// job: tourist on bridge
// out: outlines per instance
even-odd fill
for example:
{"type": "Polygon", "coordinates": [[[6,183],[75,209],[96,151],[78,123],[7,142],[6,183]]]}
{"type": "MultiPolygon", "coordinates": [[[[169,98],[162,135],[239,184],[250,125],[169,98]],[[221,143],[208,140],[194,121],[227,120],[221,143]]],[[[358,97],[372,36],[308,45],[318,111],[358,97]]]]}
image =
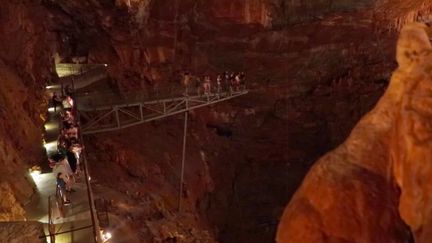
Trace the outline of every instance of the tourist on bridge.
{"type": "Polygon", "coordinates": [[[75,156],[77,164],[76,167],[77,167],[75,172],[77,175],[80,170],[80,166],[79,168],[80,162],[80,155],[82,151],[83,147],[76,139],[71,139],[71,143],[72,143],[70,147],[69,146],[69,151],[71,151],[75,156]]]}
{"type": "Polygon", "coordinates": [[[223,74],[223,88],[225,91],[229,91],[230,83],[230,79],[228,70],[227,72],[226,70],[223,74]]]}
{"type": "Polygon", "coordinates": [[[71,145],[66,153],[67,161],[68,161],[73,174],[75,174],[77,170],[78,161],[77,160],[76,155],[72,152],[71,145]]]}
{"type": "Polygon", "coordinates": [[[235,78],[236,76],[234,72],[232,72],[229,76],[229,80],[230,90],[231,94],[233,92],[236,84],[235,78]]]}
{"type": "Polygon", "coordinates": [[[63,108],[67,111],[72,111],[72,110],[74,103],[73,98],[72,100],[71,96],[67,95],[65,99],[64,98],[62,102],[63,108]]]}
{"type": "Polygon", "coordinates": [[[63,174],[63,178],[66,184],[66,191],[70,192],[74,190],[72,190],[72,186],[74,183],[74,177],[73,172],[69,163],[67,157],[65,157],[59,161],[56,165],[54,170],[58,172],[63,174]]]}
{"type": "Polygon", "coordinates": [[[78,127],[74,125],[73,125],[69,128],[65,128],[65,134],[66,138],[70,139],[75,138],[73,139],[78,139],[78,127]]]}
{"type": "Polygon", "coordinates": [[[237,73],[235,76],[235,83],[234,81],[236,91],[240,91],[241,78],[240,73],[237,73]]]}
{"type": "Polygon", "coordinates": [[[64,92],[66,96],[72,96],[73,94],[73,87],[72,89],[71,85],[66,85],[65,89],[64,87],[64,92]]]}
{"type": "Polygon", "coordinates": [[[68,144],[67,145],[68,141],[67,138],[63,135],[65,134],[61,134],[58,136],[57,143],[57,149],[58,153],[64,155],[65,157],[66,153],[68,144]]]}
{"type": "Polygon", "coordinates": [[[54,108],[54,112],[56,112],[56,110],[57,106],[61,106],[62,105],[62,101],[61,97],[58,96],[56,92],[54,92],[52,98],[52,104],[54,108]]]}
{"type": "Polygon", "coordinates": [[[57,172],[56,185],[57,183],[57,188],[56,192],[57,196],[60,196],[64,205],[66,205],[70,204],[70,201],[68,197],[66,192],[67,190],[67,182],[66,184],[67,179],[63,173],[59,172],[58,174],[57,172]]]}
{"type": "Polygon", "coordinates": [[[196,76],[195,83],[195,87],[197,91],[198,96],[201,96],[201,88],[203,85],[201,80],[199,76],[196,76]]]}
{"type": "Polygon", "coordinates": [[[185,88],[185,92],[184,95],[188,95],[188,91],[191,80],[191,74],[187,71],[186,71],[183,76],[183,84],[185,88]]]}
{"type": "Polygon", "coordinates": [[[204,89],[204,94],[206,95],[210,95],[211,93],[211,79],[209,75],[208,75],[204,77],[204,85],[203,83],[204,89]]]}
{"type": "Polygon", "coordinates": [[[246,90],[246,85],[245,74],[244,72],[240,72],[240,85],[243,90],[246,90]]]}
{"type": "Polygon", "coordinates": [[[216,81],[216,85],[217,87],[216,92],[219,94],[221,92],[222,82],[222,75],[218,75],[216,81]]]}
{"type": "Polygon", "coordinates": [[[68,161],[65,155],[59,153],[54,155],[49,158],[49,164],[52,169],[53,167],[53,172],[56,173],[62,173],[62,177],[64,181],[66,184],[66,191],[71,191],[72,189],[71,188],[74,182],[73,173],[68,161]]]}

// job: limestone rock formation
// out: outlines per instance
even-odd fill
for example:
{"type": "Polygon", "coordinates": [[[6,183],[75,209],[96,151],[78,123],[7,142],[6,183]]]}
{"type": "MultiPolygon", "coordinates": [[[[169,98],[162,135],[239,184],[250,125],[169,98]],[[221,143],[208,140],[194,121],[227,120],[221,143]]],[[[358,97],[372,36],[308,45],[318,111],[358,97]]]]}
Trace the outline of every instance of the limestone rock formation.
{"type": "Polygon", "coordinates": [[[55,44],[52,34],[49,30],[49,14],[43,6],[32,1],[9,1],[2,3],[0,9],[0,123],[0,221],[6,221],[23,220],[25,216],[23,205],[29,201],[34,190],[28,170],[31,166],[40,164],[46,160],[42,143],[43,120],[46,109],[46,100],[43,94],[45,83],[50,78],[51,54],[55,44]]]}
{"type": "Polygon", "coordinates": [[[316,243],[333,242],[408,242],[410,238],[409,227],[413,233],[417,243],[428,243],[432,238],[432,226],[430,190],[432,170],[431,163],[431,98],[432,78],[431,74],[432,48],[429,40],[431,31],[426,25],[415,23],[403,27],[397,46],[397,59],[399,66],[393,74],[389,87],[374,109],[361,119],[344,143],[324,156],[315,164],[286,208],[279,225],[276,239],[278,243],[287,243],[312,242],[316,243]]]}
{"type": "MultiPolygon", "coordinates": [[[[185,214],[176,213],[176,209],[182,123],[175,118],[89,139],[102,146],[90,146],[92,177],[98,194],[113,200],[112,217],[128,235],[134,235],[136,242],[170,239],[207,242],[270,242],[274,237],[277,221],[285,204],[297,187],[313,160],[343,140],[360,116],[372,106],[381,94],[394,67],[392,49],[395,38],[393,27],[386,31],[388,26],[398,26],[421,15],[418,11],[427,12],[426,1],[382,0],[230,0],[91,0],[44,1],[24,0],[4,1],[0,9],[0,142],[0,219],[21,220],[24,215],[21,206],[32,194],[31,182],[25,176],[28,166],[44,162],[41,143],[42,114],[47,110],[42,92],[52,67],[54,54],[64,62],[80,61],[108,64],[111,80],[123,89],[143,88],[150,91],[156,86],[175,81],[172,76],[173,71],[187,68],[198,74],[245,70],[252,93],[232,102],[197,111],[191,118],[189,154],[186,169],[185,214]],[[382,15],[390,8],[393,14],[377,20],[375,4],[384,2],[382,15]],[[221,136],[224,130],[229,131],[230,136],[221,136]]],[[[376,185],[379,191],[388,186],[378,177],[371,176],[370,184],[376,185]]],[[[391,195],[380,206],[387,209],[387,201],[393,203],[398,197],[391,195]]],[[[389,222],[397,217],[397,212],[387,212],[389,222]]],[[[352,187],[369,188],[363,183],[357,182],[352,187]]]]}
{"type": "Polygon", "coordinates": [[[36,222],[12,222],[4,223],[0,222],[0,242],[17,243],[42,243],[46,242],[46,238],[38,238],[42,235],[44,235],[43,224],[36,222]]]}
{"type": "MultiPolygon", "coordinates": [[[[195,146],[188,155],[186,178],[189,191],[188,209],[199,218],[200,223],[189,224],[198,230],[207,229],[221,242],[270,242],[274,237],[277,220],[286,202],[298,185],[311,162],[343,139],[361,115],[373,105],[381,94],[394,66],[390,47],[394,41],[392,33],[374,33],[376,23],[371,18],[373,0],[347,1],[343,0],[295,1],[267,0],[210,0],[206,1],[188,0],[84,1],[52,1],[52,8],[59,31],[66,41],[61,44],[63,61],[69,61],[72,55],[87,55],[90,62],[108,63],[111,76],[121,89],[142,88],[150,89],[168,82],[175,82],[170,75],[177,69],[187,68],[200,75],[207,73],[212,75],[225,70],[245,70],[254,93],[229,103],[198,111],[197,122],[193,124],[195,141],[188,142],[188,146],[195,146]],[[217,135],[214,128],[205,128],[209,122],[232,130],[232,140],[217,135]],[[176,63],[174,63],[175,11],[178,1],[176,63]],[[251,115],[243,115],[245,110],[252,110],[251,115]],[[214,186],[207,186],[205,181],[213,181],[214,186]],[[220,111],[221,117],[211,116],[220,111]]],[[[177,119],[162,121],[157,128],[143,125],[117,134],[96,135],[96,140],[119,140],[111,151],[118,151],[120,158],[132,151],[121,152],[121,147],[132,147],[148,152],[133,159],[118,159],[114,175],[104,176],[96,162],[98,182],[127,195],[124,185],[132,184],[145,189],[151,197],[164,199],[164,205],[174,213],[178,173],[180,130],[177,119]],[[123,172],[124,183],[111,185],[103,179],[119,176],[123,172]],[[156,190],[149,190],[154,182],[160,185],[156,190]],[[168,131],[154,135],[153,130],[168,131]],[[138,137],[145,137],[144,141],[134,141],[138,137]],[[149,170],[155,170],[157,177],[149,170]]],[[[133,214],[130,224],[138,227],[147,215],[157,215],[146,221],[158,220],[158,210],[151,207],[150,213],[135,214],[138,210],[131,209],[115,211],[118,218],[127,219],[129,214],[133,214]]],[[[107,149],[96,147],[88,150],[103,155],[107,149]]],[[[153,237],[153,233],[143,233],[143,237],[153,237]]],[[[140,203],[143,192],[135,200],[140,203]]],[[[184,227],[179,227],[178,231],[184,234],[184,227]]],[[[115,161],[108,158],[95,161],[115,161]]],[[[154,228],[160,224],[149,224],[154,228]]]]}

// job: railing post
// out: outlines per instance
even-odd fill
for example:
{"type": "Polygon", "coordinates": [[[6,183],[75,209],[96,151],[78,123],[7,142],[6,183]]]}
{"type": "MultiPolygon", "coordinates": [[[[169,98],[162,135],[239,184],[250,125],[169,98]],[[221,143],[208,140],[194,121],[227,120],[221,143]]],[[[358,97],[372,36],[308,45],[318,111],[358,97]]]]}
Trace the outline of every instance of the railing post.
{"type": "Polygon", "coordinates": [[[116,120],[117,124],[117,127],[120,128],[121,127],[120,120],[119,116],[118,107],[114,107],[115,111],[116,120]]]}
{"type": "MultiPolygon", "coordinates": [[[[85,149],[82,153],[82,158],[84,170],[84,175],[86,184],[87,194],[88,199],[89,203],[91,219],[93,227],[93,233],[94,239],[93,239],[95,243],[103,243],[103,242],[100,231],[99,223],[98,219],[96,215],[96,211],[94,203],[93,194],[91,186],[89,179],[88,165],[86,155],[86,151],[85,149]]],[[[81,120],[79,111],[78,110],[77,100],[75,100],[77,113],[77,116],[79,124],[81,124],[81,120]]],[[[80,140],[82,143],[82,145],[84,145],[84,141],[82,132],[80,130],[79,134],[80,140]]]]}
{"type": "Polygon", "coordinates": [[[140,112],[140,118],[142,122],[144,120],[143,115],[143,108],[141,102],[139,106],[140,112]]]}

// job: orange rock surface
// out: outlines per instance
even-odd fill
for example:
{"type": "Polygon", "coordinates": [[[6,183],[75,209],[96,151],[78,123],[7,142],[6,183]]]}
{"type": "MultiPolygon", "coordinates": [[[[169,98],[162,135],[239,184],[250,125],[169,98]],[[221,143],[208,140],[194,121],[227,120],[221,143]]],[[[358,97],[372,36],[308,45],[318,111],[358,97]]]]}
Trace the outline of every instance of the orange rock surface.
{"type": "Polygon", "coordinates": [[[413,233],[416,242],[424,243],[431,242],[432,236],[431,228],[430,179],[432,168],[430,164],[431,154],[431,129],[430,118],[432,114],[430,97],[432,86],[430,73],[432,66],[432,48],[429,38],[430,30],[426,25],[415,23],[403,27],[397,46],[397,59],[399,66],[393,74],[389,87],[374,109],[361,119],[345,142],[334,150],[322,157],[312,168],[284,212],[279,224],[276,239],[278,243],[325,242],[407,242],[411,239],[409,227],[413,233]]]}

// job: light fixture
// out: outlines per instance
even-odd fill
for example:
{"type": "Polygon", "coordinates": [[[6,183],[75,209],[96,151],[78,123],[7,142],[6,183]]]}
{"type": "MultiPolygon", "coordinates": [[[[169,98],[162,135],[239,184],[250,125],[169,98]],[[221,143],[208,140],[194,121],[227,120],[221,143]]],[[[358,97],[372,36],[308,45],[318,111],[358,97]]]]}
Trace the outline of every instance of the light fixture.
{"type": "Polygon", "coordinates": [[[34,166],[29,169],[29,171],[31,176],[34,182],[37,183],[39,179],[39,177],[41,173],[41,168],[38,166],[34,166]]]}
{"type": "Polygon", "coordinates": [[[54,107],[50,107],[49,109],[48,107],[48,112],[54,112],[55,111],[54,107]]]}
{"type": "Polygon", "coordinates": [[[41,173],[41,171],[37,170],[35,170],[30,173],[33,177],[36,177],[40,175],[41,173]]]}
{"type": "Polygon", "coordinates": [[[55,149],[56,145],[56,141],[54,141],[46,143],[43,145],[47,151],[51,151],[49,150],[55,149]]]}
{"type": "Polygon", "coordinates": [[[103,242],[106,242],[112,238],[112,234],[109,232],[103,232],[102,234],[102,238],[103,242]]]}
{"type": "Polygon", "coordinates": [[[46,89],[50,90],[51,89],[56,89],[60,88],[60,85],[48,85],[50,86],[46,86],[46,89]]]}
{"type": "Polygon", "coordinates": [[[56,124],[52,123],[46,123],[44,126],[46,131],[55,129],[56,128],[56,124]]]}

